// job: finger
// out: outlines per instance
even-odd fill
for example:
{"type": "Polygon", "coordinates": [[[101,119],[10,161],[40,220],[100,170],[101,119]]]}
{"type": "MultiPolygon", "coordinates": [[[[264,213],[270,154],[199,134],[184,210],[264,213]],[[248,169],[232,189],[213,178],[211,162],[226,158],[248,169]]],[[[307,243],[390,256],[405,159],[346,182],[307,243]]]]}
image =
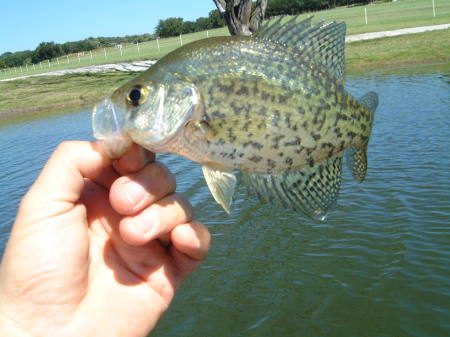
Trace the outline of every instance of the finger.
{"type": "Polygon", "coordinates": [[[208,230],[203,224],[196,222],[189,223],[180,225],[174,228],[171,234],[171,239],[172,245],[171,250],[171,254],[178,270],[178,274],[181,278],[185,277],[197,268],[200,263],[206,258],[211,242],[211,236],[208,230]]]}
{"type": "Polygon", "coordinates": [[[192,222],[188,223],[182,224],[174,228],[171,234],[171,239],[173,247],[190,258],[197,260],[201,260],[205,258],[208,252],[210,246],[211,240],[211,236],[207,228],[202,224],[198,222],[192,222]]]}
{"type": "Polygon", "coordinates": [[[111,161],[101,151],[95,143],[82,141],[71,141],[61,143],[54,152],[44,167],[41,173],[22,201],[19,213],[20,222],[29,223],[35,222],[70,210],[79,199],[84,187],[84,178],[87,178],[102,186],[107,187],[111,186],[112,182],[119,177],[111,165],[111,161]]]}
{"type": "Polygon", "coordinates": [[[147,164],[154,161],[155,157],[154,153],[148,151],[136,144],[133,144],[131,148],[119,159],[113,162],[114,167],[121,175],[125,175],[129,173],[133,173],[140,170],[147,164]]]}
{"type": "Polygon", "coordinates": [[[176,181],[174,177],[166,167],[160,163],[150,163],[138,172],[126,175],[117,179],[111,187],[110,194],[110,201],[113,208],[116,212],[125,215],[134,215],[141,211],[158,200],[174,192],[176,187],[176,181]]]}
{"type": "Polygon", "coordinates": [[[119,225],[120,234],[124,241],[131,245],[143,245],[155,239],[163,238],[169,233],[178,225],[184,223],[189,222],[193,216],[193,208],[185,198],[178,194],[174,193],[154,203],[135,216],[126,217],[122,219],[119,225]]]}

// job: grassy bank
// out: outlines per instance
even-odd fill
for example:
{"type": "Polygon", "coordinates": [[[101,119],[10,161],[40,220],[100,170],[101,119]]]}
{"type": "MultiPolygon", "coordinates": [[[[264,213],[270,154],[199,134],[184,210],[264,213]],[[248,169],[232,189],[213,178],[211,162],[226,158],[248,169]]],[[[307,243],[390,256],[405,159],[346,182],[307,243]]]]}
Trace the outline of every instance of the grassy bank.
{"type": "Polygon", "coordinates": [[[436,31],[385,38],[350,43],[346,45],[346,69],[347,73],[354,73],[371,71],[381,69],[394,69],[429,64],[441,64],[448,69],[450,65],[450,29],[445,30],[436,31]]]}
{"type": "MultiPolygon", "coordinates": [[[[0,82],[0,118],[15,116],[45,110],[58,110],[91,106],[101,98],[112,92],[113,89],[128,81],[138,74],[134,73],[112,72],[114,73],[76,74],[57,76],[38,77],[6,82],[0,82]]],[[[450,45],[449,30],[444,30],[365,41],[351,43],[346,45],[346,73],[354,73],[381,70],[393,70],[405,67],[410,67],[427,64],[441,64],[442,68],[450,70],[450,45]]]]}
{"type": "Polygon", "coordinates": [[[114,72],[108,73],[84,73],[59,76],[54,76],[36,77],[6,82],[0,82],[0,118],[16,117],[22,115],[47,110],[56,111],[78,107],[79,108],[89,106],[112,91],[119,86],[135,77],[138,73],[114,72]]]}

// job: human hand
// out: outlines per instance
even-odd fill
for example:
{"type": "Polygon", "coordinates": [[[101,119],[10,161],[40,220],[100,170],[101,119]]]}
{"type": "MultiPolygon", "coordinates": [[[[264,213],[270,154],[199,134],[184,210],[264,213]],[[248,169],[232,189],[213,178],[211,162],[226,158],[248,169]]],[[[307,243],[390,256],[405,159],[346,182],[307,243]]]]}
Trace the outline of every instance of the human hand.
{"type": "Polygon", "coordinates": [[[114,163],[102,153],[96,144],[87,142],[65,142],[60,145],[50,158],[37,180],[22,200],[0,267],[0,336],[146,336],[154,327],[160,317],[168,307],[179,284],[205,257],[209,248],[210,234],[202,224],[192,221],[192,206],[180,195],[175,193],[175,179],[162,164],[154,162],[154,155],[135,147],[114,163]]]}

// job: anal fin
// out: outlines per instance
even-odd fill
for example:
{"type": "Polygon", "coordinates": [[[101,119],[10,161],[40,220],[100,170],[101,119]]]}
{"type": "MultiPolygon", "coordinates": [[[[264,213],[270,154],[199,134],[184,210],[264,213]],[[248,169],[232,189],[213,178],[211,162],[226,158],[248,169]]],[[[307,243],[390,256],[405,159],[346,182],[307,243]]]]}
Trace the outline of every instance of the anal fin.
{"type": "Polygon", "coordinates": [[[324,219],[329,209],[335,205],[339,192],[342,174],[342,154],[339,155],[322,162],[317,163],[311,167],[310,166],[276,175],[264,174],[253,174],[243,173],[243,181],[255,192],[261,200],[272,202],[278,201],[284,206],[302,212],[308,216],[322,220],[324,219]]]}
{"type": "Polygon", "coordinates": [[[236,178],[231,169],[213,166],[214,165],[202,165],[202,170],[208,187],[216,202],[220,204],[228,214],[231,210],[232,198],[235,190],[236,182],[236,178]]]}

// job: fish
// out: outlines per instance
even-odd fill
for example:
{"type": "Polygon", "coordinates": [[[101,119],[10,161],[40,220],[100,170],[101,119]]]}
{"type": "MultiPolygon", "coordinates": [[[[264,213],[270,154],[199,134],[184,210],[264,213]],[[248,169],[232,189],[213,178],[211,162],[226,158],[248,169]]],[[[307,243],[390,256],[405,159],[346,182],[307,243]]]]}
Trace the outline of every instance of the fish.
{"type": "Polygon", "coordinates": [[[379,96],[373,91],[357,99],[347,92],[344,85],[345,23],[319,21],[313,25],[312,17],[302,20],[298,16],[266,20],[253,36],[232,36],[214,37],[196,41],[172,51],[136,78],[117,89],[94,107],[92,116],[93,132],[107,156],[118,159],[134,142],[151,151],[177,154],[200,164],[208,187],[215,200],[229,213],[238,180],[236,174],[240,172],[240,181],[259,197],[261,201],[276,203],[309,217],[323,220],[336,203],[342,179],[342,165],[344,157],[354,178],[360,183],[365,179],[367,168],[367,149],[379,96]]]}

